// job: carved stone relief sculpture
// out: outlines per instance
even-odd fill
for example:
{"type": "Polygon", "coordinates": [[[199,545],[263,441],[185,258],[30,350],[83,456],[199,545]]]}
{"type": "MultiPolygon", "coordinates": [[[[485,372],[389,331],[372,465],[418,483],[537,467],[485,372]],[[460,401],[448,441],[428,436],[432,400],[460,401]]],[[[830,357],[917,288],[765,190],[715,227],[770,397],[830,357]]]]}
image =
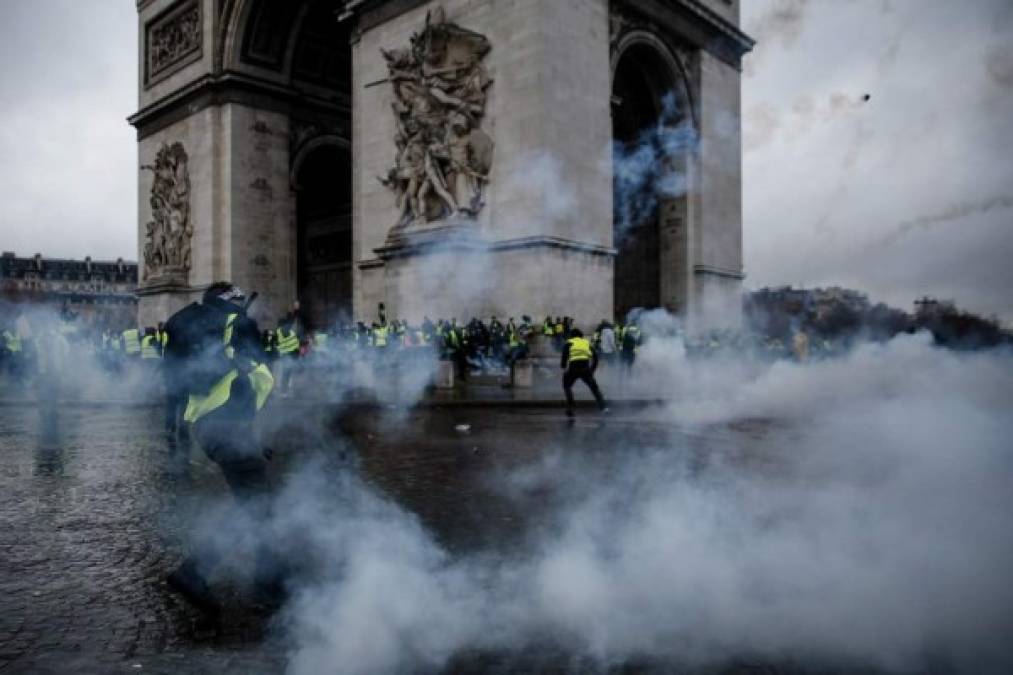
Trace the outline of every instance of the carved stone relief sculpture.
{"type": "Polygon", "coordinates": [[[428,14],[423,31],[412,36],[409,47],[382,52],[387,64],[394,97],[392,108],[396,123],[394,166],[379,180],[396,193],[399,215],[392,234],[408,227],[455,216],[473,217],[482,209],[484,185],[488,182],[494,147],[492,139],[481,129],[488,89],[493,83],[482,62],[492,47],[484,36],[447,22],[442,8],[428,14]]]}
{"type": "Polygon", "coordinates": [[[149,83],[163,76],[190,61],[189,57],[199,55],[201,47],[201,14],[198,2],[188,2],[150,24],[147,29],[147,59],[146,78],[149,83]]]}
{"type": "Polygon", "coordinates": [[[181,142],[176,142],[171,145],[163,144],[157,154],[153,164],[142,166],[142,170],[148,170],[155,174],[149,198],[152,218],[146,225],[145,240],[143,252],[144,264],[144,280],[161,277],[174,277],[184,281],[191,264],[191,242],[193,230],[190,214],[190,181],[188,167],[188,156],[181,142]]]}

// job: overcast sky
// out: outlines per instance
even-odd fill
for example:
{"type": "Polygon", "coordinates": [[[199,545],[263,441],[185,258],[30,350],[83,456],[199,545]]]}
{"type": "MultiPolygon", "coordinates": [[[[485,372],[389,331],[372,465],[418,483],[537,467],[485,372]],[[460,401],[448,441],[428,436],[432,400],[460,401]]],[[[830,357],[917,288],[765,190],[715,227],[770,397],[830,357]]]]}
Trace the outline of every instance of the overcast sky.
{"type": "MultiPolygon", "coordinates": [[[[848,285],[905,308],[921,293],[956,299],[963,306],[1013,319],[1013,23],[1013,0],[743,0],[743,27],[760,42],[747,61],[743,82],[745,267],[750,288],[769,284],[848,285]]],[[[124,119],[136,109],[136,9],[132,0],[0,0],[0,55],[3,64],[0,106],[0,198],[4,207],[0,247],[26,255],[38,252],[51,256],[136,259],[136,146],[134,133],[124,119]]]]}

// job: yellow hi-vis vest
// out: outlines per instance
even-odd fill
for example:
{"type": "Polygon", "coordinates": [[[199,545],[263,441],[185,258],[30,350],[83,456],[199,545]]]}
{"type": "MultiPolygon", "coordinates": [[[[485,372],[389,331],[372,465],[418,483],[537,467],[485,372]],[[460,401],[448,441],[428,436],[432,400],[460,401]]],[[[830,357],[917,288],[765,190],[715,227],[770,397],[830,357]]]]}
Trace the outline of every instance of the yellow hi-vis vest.
{"type": "Polygon", "coordinates": [[[18,353],[22,351],[22,342],[19,335],[10,331],[4,331],[3,336],[5,338],[7,350],[13,353],[18,353]]]}
{"type": "Polygon", "coordinates": [[[372,330],[374,338],[373,343],[374,347],[387,347],[388,331],[388,327],[384,326],[380,326],[372,330]]]}
{"type": "Polygon", "coordinates": [[[141,353],[141,346],[139,330],[137,329],[130,329],[123,331],[122,335],[125,354],[134,355],[141,353]]]}
{"type": "Polygon", "coordinates": [[[141,359],[156,359],[161,358],[161,352],[159,342],[156,335],[146,335],[141,341],[141,359]]]}
{"type": "Polygon", "coordinates": [[[581,337],[575,337],[568,340],[569,350],[568,361],[568,365],[581,361],[590,361],[592,358],[592,350],[590,342],[586,339],[581,337]]]}
{"type": "MultiPolygon", "coordinates": [[[[195,424],[199,419],[227,403],[231,392],[232,383],[239,375],[238,369],[232,369],[215,384],[205,396],[190,394],[184,416],[184,420],[195,424]]],[[[250,361],[253,368],[247,375],[255,393],[257,410],[262,409],[274,385],[274,378],[266,365],[250,361]]],[[[233,333],[232,325],[238,314],[229,314],[223,336],[226,355],[232,360],[235,355],[234,348],[230,345],[233,333]]]]}
{"type": "Polygon", "coordinates": [[[299,340],[295,331],[290,329],[287,333],[283,328],[279,327],[276,331],[277,341],[277,349],[280,354],[289,354],[298,351],[299,347],[299,340]]]}

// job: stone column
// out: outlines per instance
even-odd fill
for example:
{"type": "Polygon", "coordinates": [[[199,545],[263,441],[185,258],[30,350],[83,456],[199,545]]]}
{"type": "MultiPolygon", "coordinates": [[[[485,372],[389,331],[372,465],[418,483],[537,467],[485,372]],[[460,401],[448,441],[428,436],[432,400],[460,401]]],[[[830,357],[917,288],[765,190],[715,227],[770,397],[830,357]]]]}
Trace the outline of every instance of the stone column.
{"type": "Polygon", "coordinates": [[[223,279],[237,284],[249,292],[258,291],[262,297],[253,308],[253,316],[273,323],[295,296],[295,247],[294,202],[288,176],[289,135],[287,115],[232,103],[209,107],[140,140],[140,166],[148,166],[163,148],[182,147],[188,159],[185,170],[189,185],[188,193],[178,195],[187,208],[189,235],[181,232],[180,237],[190,249],[189,263],[152,269],[150,229],[158,233],[162,222],[170,223],[179,216],[165,207],[160,193],[174,188],[182,179],[182,174],[166,183],[155,172],[142,168],[139,183],[140,264],[139,281],[139,322],[150,326],[197,298],[209,284],[223,279]]]}
{"type": "Polygon", "coordinates": [[[741,154],[741,130],[740,71],[705,51],[700,51],[698,62],[700,133],[697,192],[694,200],[697,211],[694,232],[693,291],[690,310],[698,327],[735,327],[741,322],[742,243],[741,154]]]}

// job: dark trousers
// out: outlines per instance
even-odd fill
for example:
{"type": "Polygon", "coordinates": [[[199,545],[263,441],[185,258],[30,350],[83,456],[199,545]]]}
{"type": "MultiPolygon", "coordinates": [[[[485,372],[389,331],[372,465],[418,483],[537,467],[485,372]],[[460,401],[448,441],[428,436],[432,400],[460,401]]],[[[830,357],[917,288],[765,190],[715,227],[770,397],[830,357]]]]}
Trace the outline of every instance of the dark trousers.
{"type": "MultiPolygon", "coordinates": [[[[218,465],[238,507],[247,521],[247,526],[268,528],[271,515],[271,499],[272,493],[267,464],[252,431],[252,419],[215,419],[215,412],[194,425],[194,436],[210,459],[218,465]]],[[[220,563],[229,548],[228,537],[206,537],[195,543],[194,550],[184,563],[203,577],[209,576],[220,563]]],[[[254,581],[259,585],[274,585],[280,583],[284,572],[270,540],[262,539],[256,543],[254,581]]]]}
{"type": "Polygon", "coordinates": [[[469,366],[466,353],[463,348],[460,347],[453,351],[453,358],[455,366],[455,376],[462,381],[466,381],[468,377],[469,366]]]}
{"type": "Polygon", "coordinates": [[[567,404],[567,410],[572,411],[574,407],[574,399],[572,389],[574,383],[578,380],[583,381],[589,388],[597,401],[599,408],[606,408],[605,400],[594,377],[593,371],[588,361],[579,361],[570,364],[564,373],[563,378],[563,388],[566,396],[567,404]]]}
{"type": "Polygon", "coordinates": [[[188,400],[188,393],[166,381],[165,429],[168,446],[171,453],[179,451],[188,456],[190,448],[190,438],[189,425],[183,419],[188,400]]]}

